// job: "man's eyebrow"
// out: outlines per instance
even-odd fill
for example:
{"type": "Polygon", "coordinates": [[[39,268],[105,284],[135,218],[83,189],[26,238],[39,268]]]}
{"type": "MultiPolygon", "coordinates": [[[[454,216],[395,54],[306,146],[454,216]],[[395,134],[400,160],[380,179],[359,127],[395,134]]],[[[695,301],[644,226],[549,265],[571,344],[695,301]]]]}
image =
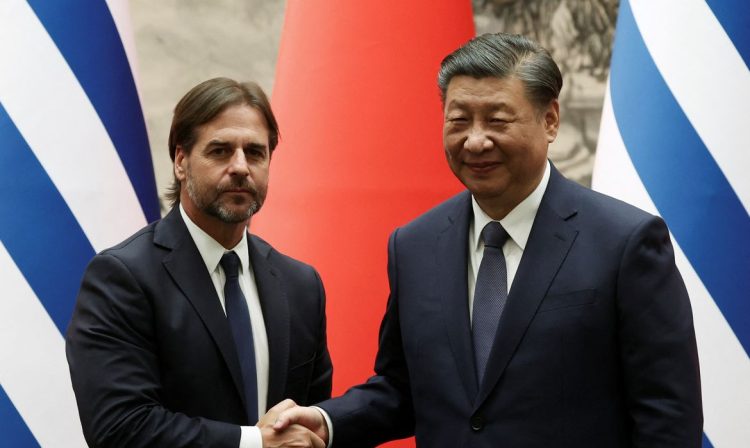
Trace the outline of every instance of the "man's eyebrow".
{"type": "Polygon", "coordinates": [[[253,149],[264,149],[268,146],[267,145],[255,142],[252,142],[245,145],[244,144],[244,148],[248,149],[252,148],[253,149]]]}
{"type": "MultiPolygon", "coordinates": [[[[481,108],[492,112],[499,111],[511,112],[514,110],[508,104],[504,102],[495,103],[486,103],[482,103],[481,108]]],[[[447,104],[446,109],[451,108],[455,108],[464,109],[470,106],[470,103],[464,101],[458,100],[452,100],[447,104]]]]}
{"type": "MultiPolygon", "coordinates": [[[[205,148],[218,147],[226,147],[232,144],[228,141],[217,138],[214,138],[206,143],[205,148]]],[[[244,150],[248,150],[252,149],[257,150],[265,150],[268,146],[264,144],[256,142],[249,142],[251,143],[244,144],[243,147],[244,150]]]]}

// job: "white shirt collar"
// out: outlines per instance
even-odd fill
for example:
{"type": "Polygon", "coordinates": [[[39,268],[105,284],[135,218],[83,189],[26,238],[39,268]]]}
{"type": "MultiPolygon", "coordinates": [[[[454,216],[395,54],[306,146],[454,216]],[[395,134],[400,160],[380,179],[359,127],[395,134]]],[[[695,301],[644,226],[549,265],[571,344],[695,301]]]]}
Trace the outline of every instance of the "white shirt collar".
{"type": "MultiPolygon", "coordinates": [[[[192,238],[196,245],[209,273],[215,272],[224,253],[229,252],[219,243],[191,220],[180,202],[179,209],[182,217],[192,238]]],[[[237,253],[241,263],[242,273],[249,273],[249,255],[247,237],[247,232],[243,232],[242,238],[238,244],[230,250],[237,253]]]]}
{"type": "MultiPolygon", "coordinates": [[[[499,221],[510,237],[522,250],[525,250],[525,246],[528,240],[533,223],[542,199],[548,185],[551,171],[549,160],[545,167],[545,171],[539,185],[520,203],[507,214],[504,218],[499,221]]],[[[481,208],[474,197],[472,195],[472,205],[474,217],[472,227],[471,251],[473,251],[477,249],[483,228],[493,219],[486,214],[481,208]]]]}

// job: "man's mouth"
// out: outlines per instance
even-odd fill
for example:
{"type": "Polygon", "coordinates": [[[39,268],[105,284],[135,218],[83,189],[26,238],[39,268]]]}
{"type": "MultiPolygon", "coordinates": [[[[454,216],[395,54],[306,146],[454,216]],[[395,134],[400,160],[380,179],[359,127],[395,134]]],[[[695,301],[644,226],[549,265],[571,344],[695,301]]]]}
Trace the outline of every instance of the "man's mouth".
{"type": "Polygon", "coordinates": [[[464,164],[472,171],[478,173],[485,173],[491,171],[502,164],[502,162],[494,161],[486,161],[482,162],[465,162],[464,164]]]}

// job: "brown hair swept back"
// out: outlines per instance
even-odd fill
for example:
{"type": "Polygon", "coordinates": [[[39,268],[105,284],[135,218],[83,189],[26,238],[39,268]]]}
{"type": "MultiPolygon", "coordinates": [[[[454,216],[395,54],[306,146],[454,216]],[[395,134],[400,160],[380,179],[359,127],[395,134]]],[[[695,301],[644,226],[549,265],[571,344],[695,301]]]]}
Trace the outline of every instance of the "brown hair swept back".
{"type": "MultiPolygon", "coordinates": [[[[239,82],[228,78],[220,77],[207,80],[197,85],[184,95],[175,107],[168,142],[170,158],[174,162],[177,145],[181,147],[186,154],[190,153],[197,139],[197,128],[211,121],[230,106],[245,105],[255,108],[263,115],[267,124],[269,133],[269,149],[272,153],[278,144],[279,136],[278,125],[267,97],[259,85],[254,82],[239,82]]],[[[165,198],[172,208],[179,203],[180,189],[180,182],[175,178],[165,194],[165,198]]]]}

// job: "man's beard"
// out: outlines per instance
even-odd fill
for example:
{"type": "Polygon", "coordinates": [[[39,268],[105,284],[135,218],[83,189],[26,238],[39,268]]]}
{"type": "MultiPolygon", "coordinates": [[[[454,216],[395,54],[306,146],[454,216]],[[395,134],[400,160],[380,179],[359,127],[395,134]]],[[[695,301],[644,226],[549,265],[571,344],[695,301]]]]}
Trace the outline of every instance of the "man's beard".
{"type": "Polygon", "coordinates": [[[265,192],[261,193],[245,179],[239,179],[228,185],[221,186],[217,186],[215,190],[211,191],[206,187],[196,184],[189,170],[187,171],[187,191],[189,196],[197,208],[209,215],[217,218],[226,223],[237,223],[244,222],[260,210],[265,196],[265,192]],[[235,211],[224,206],[220,199],[221,194],[226,191],[235,189],[242,189],[248,191],[252,194],[253,200],[247,209],[235,211]]]}

